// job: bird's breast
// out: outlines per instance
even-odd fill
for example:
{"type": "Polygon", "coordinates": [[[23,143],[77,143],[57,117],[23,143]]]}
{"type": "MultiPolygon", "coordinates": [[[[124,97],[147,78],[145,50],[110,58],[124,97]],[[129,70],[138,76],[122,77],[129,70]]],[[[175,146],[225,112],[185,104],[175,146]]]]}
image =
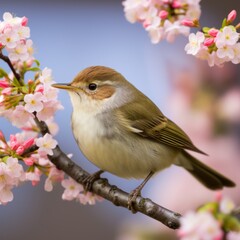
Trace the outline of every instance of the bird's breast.
{"type": "Polygon", "coordinates": [[[111,117],[103,118],[100,116],[93,116],[83,113],[76,115],[72,114],[72,127],[75,138],[81,150],[88,160],[89,160],[98,167],[103,170],[124,178],[145,178],[150,171],[158,171],[171,165],[176,155],[175,151],[164,145],[139,137],[135,137],[131,134],[129,135],[116,125],[111,117]]]}

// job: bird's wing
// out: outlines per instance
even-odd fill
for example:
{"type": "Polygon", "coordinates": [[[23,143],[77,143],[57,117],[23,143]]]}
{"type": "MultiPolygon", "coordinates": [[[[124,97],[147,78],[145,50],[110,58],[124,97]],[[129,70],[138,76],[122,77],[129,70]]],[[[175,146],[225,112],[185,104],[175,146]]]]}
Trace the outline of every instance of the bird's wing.
{"type": "Polygon", "coordinates": [[[163,115],[158,108],[154,104],[154,109],[145,109],[140,107],[132,106],[128,105],[128,110],[122,112],[125,112],[124,116],[120,117],[125,119],[125,126],[133,133],[145,138],[173,147],[181,149],[185,149],[190,150],[204,154],[206,154],[200,150],[193,144],[191,140],[184,131],[173,122],[163,115]]]}

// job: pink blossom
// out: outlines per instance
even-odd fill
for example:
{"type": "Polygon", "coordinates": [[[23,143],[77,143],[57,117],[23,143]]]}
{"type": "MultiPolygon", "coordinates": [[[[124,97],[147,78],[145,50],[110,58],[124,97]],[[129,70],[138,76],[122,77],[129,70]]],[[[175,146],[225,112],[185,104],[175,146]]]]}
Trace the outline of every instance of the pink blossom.
{"type": "Polygon", "coordinates": [[[22,144],[25,150],[26,149],[27,149],[31,147],[34,143],[35,139],[34,138],[30,138],[27,140],[23,142],[25,143],[22,144]]]}
{"type": "Polygon", "coordinates": [[[48,178],[46,179],[44,187],[45,191],[49,191],[48,192],[52,191],[53,187],[53,185],[54,183],[62,181],[64,178],[64,172],[59,170],[55,167],[53,165],[53,168],[52,166],[48,175],[48,178]]]}
{"type": "Polygon", "coordinates": [[[222,59],[226,58],[226,60],[231,59],[235,58],[234,57],[234,51],[232,46],[228,45],[223,45],[222,47],[218,48],[217,53],[216,51],[217,57],[222,59]]]}
{"type": "Polygon", "coordinates": [[[219,31],[216,37],[216,46],[219,48],[221,48],[227,45],[228,46],[232,46],[236,44],[239,38],[239,35],[234,28],[230,26],[225,26],[222,31],[219,31]]]}
{"type": "Polygon", "coordinates": [[[97,202],[95,201],[102,201],[103,199],[103,198],[97,195],[90,192],[85,192],[87,193],[81,193],[78,195],[78,199],[81,204],[86,205],[86,204],[93,205],[97,202]]]}
{"type": "Polygon", "coordinates": [[[25,39],[30,37],[30,29],[31,28],[27,27],[21,25],[19,26],[14,30],[17,32],[17,33],[19,37],[19,39],[24,40],[25,40],[25,39]]]}
{"type": "Polygon", "coordinates": [[[214,44],[214,38],[206,38],[204,41],[203,45],[207,47],[208,47],[214,44]]]}
{"type": "Polygon", "coordinates": [[[9,49],[12,49],[16,47],[17,46],[17,42],[19,39],[19,37],[17,33],[15,33],[17,32],[11,29],[12,28],[8,28],[6,29],[5,29],[3,34],[0,35],[0,40],[1,44],[5,46],[9,49]]]}
{"type": "Polygon", "coordinates": [[[236,10],[233,10],[228,14],[227,21],[229,23],[233,22],[236,18],[237,14],[236,10]]]}
{"type": "Polygon", "coordinates": [[[175,37],[180,34],[187,36],[189,35],[189,33],[190,29],[188,27],[184,26],[181,25],[180,21],[176,21],[173,23],[172,23],[168,20],[166,20],[164,24],[165,32],[165,37],[168,42],[170,42],[174,41],[175,37]]]}
{"type": "Polygon", "coordinates": [[[8,158],[4,164],[4,162],[0,162],[0,203],[6,203],[13,200],[13,195],[11,191],[11,189],[19,184],[19,182],[24,180],[24,172],[22,166],[19,164],[17,159],[16,158],[8,157],[8,158]]]}
{"type": "Polygon", "coordinates": [[[180,219],[181,225],[180,230],[179,228],[178,234],[181,240],[202,239],[222,240],[223,233],[220,227],[220,225],[214,217],[208,212],[200,212],[196,213],[192,212],[189,212],[184,216],[180,219]]]}
{"type": "Polygon", "coordinates": [[[2,95],[11,95],[12,91],[12,88],[10,87],[6,87],[8,88],[4,88],[1,92],[2,95]]]}
{"type": "Polygon", "coordinates": [[[44,100],[44,96],[41,93],[37,92],[33,94],[27,94],[24,96],[24,100],[26,104],[25,105],[25,110],[31,113],[34,112],[38,112],[42,110],[43,109],[43,105],[42,101],[44,100]]]}
{"type": "Polygon", "coordinates": [[[134,0],[127,0],[123,1],[124,10],[126,19],[131,23],[133,23],[140,20],[144,20],[145,9],[149,7],[150,3],[150,1],[146,0],[142,0],[138,1],[134,0]]]}
{"type": "Polygon", "coordinates": [[[35,161],[35,158],[31,157],[27,157],[29,158],[25,158],[23,159],[24,163],[28,166],[30,166],[34,165],[35,161]]]}
{"type": "Polygon", "coordinates": [[[196,55],[199,51],[201,47],[201,44],[204,42],[205,38],[203,33],[201,32],[197,32],[196,34],[192,33],[189,36],[189,43],[185,46],[185,50],[187,53],[188,54],[196,55]]]}
{"type": "Polygon", "coordinates": [[[27,26],[28,22],[28,18],[24,16],[25,17],[23,17],[21,22],[22,26],[27,26]]]}
{"type": "Polygon", "coordinates": [[[32,186],[36,186],[40,181],[41,172],[36,168],[35,167],[34,172],[26,172],[26,180],[30,181],[32,182],[32,186]]]}
{"type": "Polygon", "coordinates": [[[56,147],[57,143],[57,141],[53,139],[53,138],[50,134],[46,133],[43,137],[38,138],[36,141],[36,145],[39,147],[38,152],[42,152],[49,155],[53,155],[53,151],[52,150],[56,147]]]}
{"type": "Polygon", "coordinates": [[[175,8],[179,8],[183,5],[179,2],[181,1],[175,0],[173,0],[172,7],[175,8]]]}
{"type": "Polygon", "coordinates": [[[0,81],[0,88],[6,88],[10,86],[8,81],[4,80],[2,81],[0,81]]]}
{"type": "Polygon", "coordinates": [[[52,76],[52,70],[48,68],[44,68],[42,71],[42,72],[39,79],[40,81],[44,86],[44,88],[49,87],[50,87],[53,82],[54,84],[52,76]]]}
{"type": "Polygon", "coordinates": [[[12,188],[12,186],[6,185],[0,190],[0,204],[5,204],[12,201],[13,199],[13,194],[11,190],[12,188]]]}
{"type": "Polygon", "coordinates": [[[10,137],[10,141],[9,145],[12,150],[16,151],[17,149],[20,145],[20,144],[17,139],[16,136],[11,134],[10,137]]]}
{"type": "Polygon", "coordinates": [[[219,31],[220,30],[214,29],[216,28],[211,28],[208,32],[209,35],[213,37],[216,37],[219,31]]]}
{"type": "Polygon", "coordinates": [[[23,62],[27,60],[29,57],[29,53],[28,55],[27,48],[25,42],[19,42],[16,46],[15,48],[9,49],[8,48],[9,56],[10,60],[14,62],[18,61],[18,60],[23,62]]]}
{"type": "Polygon", "coordinates": [[[165,10],[161,10],[159,13],[159,17],[162,19],[166,19],[168,16],[168,12],[165,10]]]}
{"type": "Polygon", "coordinates": [[[47,123],[50,132],[53,136],[56,135],[59,130],[59,127],[57,123],[55,122],[53,117],[50,118],[46,120],[46,125],[47,123]]]}
{"type": "Polygon", "coordinates": [[[233,47],[234,56],[232,60],[231,58],[231,60],[233,64],[237,64],[240,63],[240,43],[238,43],[240,42],[236,43],[233,47]]]}
{"type": "Polygon", "coordinates": [[[33,114],[27,111],[26,110],[24,106],[20,105],[18,105],[14,110],[12,114],[12,115],[11,119],[10,119],[13,125],[17,127],[22,127],[27,125],[30,120],[34,118],[33,114]]]}
{"type": "Polygon", "coordinates": [[[22,155],[25,149],[24,148],[21,144],[16,150],[16,152],[18,155],[22,155]]]}
{"type": "Polygon", "coordinates": [[[183,25],[189,27],[194,27],[195,25],[196,24],[192,21],[194,20],[184,19],[181,21],[182,26],[183,25]]]}
{"type": "Polygon", "coordinates": [[[65,189],[63,194],[62,197],[63,200],[72,200],[78,197],[81,191],[82,192],[84,190],[82,185],[81,185],[71,178],[67,178],[69,179],[64,179],[61,183],[62,185],[65,189]]]}

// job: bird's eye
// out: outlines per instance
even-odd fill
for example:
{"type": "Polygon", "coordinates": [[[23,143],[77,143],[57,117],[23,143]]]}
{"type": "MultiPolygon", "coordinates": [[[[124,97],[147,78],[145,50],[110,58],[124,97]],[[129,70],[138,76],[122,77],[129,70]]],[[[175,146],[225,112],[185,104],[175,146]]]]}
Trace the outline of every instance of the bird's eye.
{"type": "Polygon", "coordinates": [[[91,83],[88,85],[88,89],[92,91],[96,90],[97,88],[97,84],[93,83],[91,83]]]}

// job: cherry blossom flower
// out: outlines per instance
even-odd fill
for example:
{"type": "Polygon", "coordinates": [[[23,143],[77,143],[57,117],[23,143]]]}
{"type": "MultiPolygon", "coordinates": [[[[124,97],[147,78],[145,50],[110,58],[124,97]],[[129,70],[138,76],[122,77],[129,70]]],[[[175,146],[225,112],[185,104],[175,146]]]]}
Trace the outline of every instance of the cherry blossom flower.
{"type": "Polygon", "coordinates": [[[57,182],[61,182],[64,178],[64,172],[59,170],[55,167],[51,167],[50,171],[47,178],[45,182],[44,189],[49,192],[53,190],[53,184],[57,182]]]}
{"type": "Polygon", "coordinates": [[[27,53],[27,48],[24,42],[20,42],[22,43],[17,44],[15,48],[14,49],[10,49],[8,50],[9,54],[9,57],[12,62],[15,62],[19,60],[23,62],[27,60],[29,56],[28,51],[27,53]]]}
{"type": "Polygon", "coordinates": [[[28,113],[38,112],[42,110],[43,109],[43,105],[42,100],[43,102],[44,97],[41,93],[37,92],[33,94],[27,94],[24,96],[25,106],[24,106],[26,111],[30,112],[28,113]]]}
{"type": "Polygon", "coordinates": [[[4,30],[4,34],[1,34],[0,37],[0,43],[5,46],[9,49],[12,49],[16,47],[17,46],[17,42],[19,39],[19,37],[17,33],[15,33],[17,32],[11,29],[12,28],[8,28],[4,30]]]}
{"type": "Polygon", "coordinates": [[[165,32],[165,36],[167,41],[169,42],[173,42],[177,35],[181,34],[187,36],[188,36],[190,31],[189,27],[183,26],[179,21],[175,21],[174,23],[169,22],[171,21],[166,20],[164,24],[165,32]]]}
{"type": "Polygon", "coordinates": [[[26,172],[25,175],[27,181],[31,181],[32,185],[32,186],[36,186],[40,181],[41,173],[38,168],[35,168],[34,171],[26,172]]]}
{"type": "Polygon", "coordinates": [[[44,68],[40,76],[39,80],[42,84],[43,82],[44,88],[46,88],[50,87],[51,84],[55,82],[53,82],[52,74],[52,70],[48,68],[44,68]]]}
{"type": "Polygon", "coordinates": [[[102,201],[103,199],[103,198],[97,195],[90,192],[85,192],[87,193],[80,193],[78,197],[79,202],[84,205],[89,204],[89,205],[93,205],[97,202],[95,201],[102,201]]]}
{"type": "Polygon", "coordinates": [[[62,185],[65,189],[63,194],[62,197],[63,200],[71,200],[75,199],[79,196],[80,192],[82,192],[84,190],[82,185],[81,185],[71,178],[67,178],[69,179],[64,179],[61,183],[62,185]]]}
{"type": "Polygon", "coordinates": [[[7,162],[0,162],[0,203],[5,203],[9,202],[13,200],[13,195],[11,191],[11,190],[14,186],[18,186],[19,182],[24,180],[25,175],[24,174],[23,167],[19,164],[17,159],[16,158],[8,157],[6,161],[7,162]]]}
{"type": "Polygon", "coordinates": [[[181,240],[204,239],[209,239],[221,240],[222,238],[223,233],[220,227],[220,225],[209,212],[200,212],[196,213],[194,212],[190,212],[180,219],[181,225],[180,230],[179,228],[178,234],[181,240]]]}
{"type": "Polygon", "coordinates": [[[215,43],[216,41],[216,46],[219,48],[226,46],[224,45],[228,45],[232,46],[237,43],[238,39],[239,39],[239,35],[236,31],[232,26],[225,26],[222,31],[219,31],[216,37],[215,43]]]}
{"type": "Polygon", "coordinates": [[[187,35],[189,34],[189,26],[187,27],[182,25],[181,22],[184,18],[190,19],[191,20],[199,18],[201,12],[199,4],[199,0],[194,1],[190,0],[159,1],[137,0],[124,0],[123,3],[125,15],[127,20],[132,23],[138,22],[142,24],[143,26],[148,32],[151,39],[152,43],[157,43],[163,39],[165,39],[170,42],[174,40],[176,36],[180,34],[187,35]]]}
{"type": "Polygon", "coordinates": [[[26,125],[26,123],[27,123],[34,117],[33,114],[26,110],[24,106],[22,105],[18,105],[13,111],[11,117],[11,121],[14,126],[18,127],[22,127],[26,125]]]}
{"type": "Polygon", "coordinates": [[[45,154],[49,155],[53,155],[53,151],[52,150],[56,147],[57,143],[58,142],[54,139],[53,139],[52,135],[51,135],[47,133],[44,136],[37,139],[36,140],[36,145],[39,147],[38,152],[43,152],[45,154]]]}
{"type": "Polygon", "coordinates": [[[192,33],[189,36],[189,43],[185,46],[185,50],[187,53],[188,54],[196,55],[199,51],[201,49],[201,45],[204,41],[205,37],[204,39],[204,34],[201,32],[197,32],[196,34],[192,33]]]}

